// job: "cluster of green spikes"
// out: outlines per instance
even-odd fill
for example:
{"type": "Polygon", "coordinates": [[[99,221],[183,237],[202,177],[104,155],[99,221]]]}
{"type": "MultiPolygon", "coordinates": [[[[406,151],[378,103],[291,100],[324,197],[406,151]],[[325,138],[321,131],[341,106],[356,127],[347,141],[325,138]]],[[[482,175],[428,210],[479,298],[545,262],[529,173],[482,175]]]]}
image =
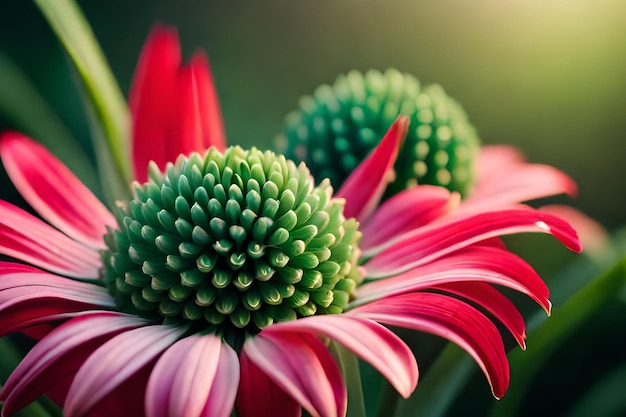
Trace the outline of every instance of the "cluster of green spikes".
{"type": "Polygon", "coordinates": [[[329,178],[334,186],[339,187],[360,162],[375,148],[391,125],[400,114],[410,116],[410,125],[404,146],[398,156],[395,166],[396,179],[387,188],[386,196],[390,196],[418,183],[443,186],[465,196],[473,183],[473,164],[480,142],[474,129],[460,105],[446,94],[439,85],[430,85],[422,88],[414,76],[390,69],[383,73],[372,70],[365,74],[355,71],[339,76],[333,85],[323,85],[317,88],[313,95],[300,98],[299,109],[287,115],[285,135],[280,138],[280,152],[292,159],[305,162],[316,179],[329,178]]]}
{"type": "Polygon", "coordinates": [[[135,187],[136,198],[117,210],[118,229],[112,230],[104,237],[109,250],[103,252],[105,282],[121,310],[165,323],[187,321],[197,331],[215,331],[226,336],[233,332],[253,334],[272,323],[315,314],[340,313],[349,300],[351,293],[361,278],[355,265],[358,257],[358,223],[353,219],[344,219],[343,200],[332,199],[332,189],[327,181],[316,187],[307,168],[268,151],[230,147],[223,154],[212,147],[205,155],[181,156],[162,173],[152,164],[149,182],[135,187]]]}

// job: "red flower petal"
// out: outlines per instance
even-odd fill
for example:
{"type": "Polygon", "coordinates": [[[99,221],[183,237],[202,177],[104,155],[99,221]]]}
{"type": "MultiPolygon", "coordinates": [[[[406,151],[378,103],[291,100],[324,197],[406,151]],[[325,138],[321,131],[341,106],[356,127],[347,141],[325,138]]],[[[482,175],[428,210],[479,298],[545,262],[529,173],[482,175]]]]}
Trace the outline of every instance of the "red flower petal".
{"type": "Polygon", "coordinates": [[[304,332],[333,339],[347,348],[381,372],[401,394],[404,398],[408,398],[415,388],[418,378],[417,364],[411,350],[392,332],[374,322],[341,315],[326,315],[309,317],[287,322],[278,323],[263,330],[263,335],[268,336],[278,333],[287,332],[304,332]]]}
{"type": "Polygon", "coordinates": [[[400,294],[430,288],[437,285],[450,283],[478,281],[507,287],[526,294],[534,300],[548,312],[550,312],[549,291],[545,283],[533,269],[524,261],[512,253],[502,249],[486,246],[477,246],[462,250],[455,254],[425,265],[413,268],[405,272],[388,278],[380,279],[365,284],[356,289],[355,294],[357,298],[352,304],[362,304],[371,300],[379,299],[391,295],[400,294]]]}
{"type": "Polygon", "coordinates": [[[434,186],[422,185],[404,191],[393,196],[382,204],[361,228],[363,235],[359,245],[365,257],[392,244],[404,234],[431,223],[457,207],[460,201],[460,196],[455,193],[451,194],[446,188],[434,186]]]}
{"type": "Polygon", "coordinates": [[[348,218],[353,217],[362,222],[366,220],[376,208],[388,183],[393,180],[393,168],[399,148],[405,138],[409,123],[409,118],[405,116],[400,116],[389,129],[379,144],[365,160],[361,162],[358,166],[346,180],[336,195],[337,198],[345,198],[346,203],[343,214],[348,218]]]}
{"type": "Polygon", "coordinates": [[[168,162],[176,158],[179,154],[171,154],[168,150],[169,143],[174,141],[172,128],[173,112],[177,112],[176,85],[177,74],[181,63],[181,57],[178,37],[175,30],[157,25],[151,32],[141,54],[129,95],[129,105],[133,120],[133,162],[135,173],[135,178],[141,182],[147,181],[147,170],[149,161],[153,160],[161,169],[168,162]]]}
{"type": "Polygon", "coordinates": [[[491,386],[495,397],[500,398],[504,395],[509,383],[509,367],[501,336],[492,322],[475,308],[459,300],[440,294],[416,292],[387,298],[356,308],[346,314],[360,316],[389,325],[408,328],[433,334],[447,339],[459,345],[473,357],[485,374],[491,386]]]}
{"type": "Polygon", "coordinates": [[[157,25],[150,34],[140,58],[131,90],[129,101],[133,119],[133,161],[136,179],[141,182],[147,181],[147,170],[149,161],[154,161],[162,170],[168,162],[172,162],[181,154],[188,154],[192,152],[203,152],[211,146],[216,146],[222,151],[225,147],[225,137],[221,113],[207,58],[201,53],[196,54],[189,65],[181,67],[181,53],[177,34],[174,30],[157,25]]]}
{"type": "Polygon", "coordinates": [[[175,151],[170,148],[173,153],[169,158],[174,158],[179,154],[188,154],[192,152],[202,152],[212,146],[216,146],[222,152],[226,146],[221,114],[217,97],[210,72],[208,59],[201,51],[194,55],[190,63],[179,71],[177,93],[179,97],[178,118],[176,122],[176,141],[179,145],[175,151]]]}
{"type": "Polygon", "coordinates": [[[105,247],[102,237],[106,232],[106,225],[116,225],[114,217],[108,210],[72,172],[42,146],[20,134],[12,132],[4,132],[0,138],[0,152],[5,168],[13,183],[24,198],[43,218],[75,240],[93,247],[101,249],[105,247]]]}
{"type": "Polygon", "coordinates": [[[99,254],[94,250],[90,249],[71,239],[29,213],[4,201],[0,201],[0,253],[63,275],[81,278],[98,278],[98,271],[102,264],[99,254]]]}
{"type": "Polygon", "coordinates": [[[436,223],[407,234],[399,241],[371,259],[365,266],[369,277],[374,278],[393,275],[427,263],[480,241],[503,235],[527,232],[536,232],[552,234],[571,250],[579,252],[581,247],[574,229],[567,223],[558,217],[522,206],[513,209],[484,212],[461,218],[453,218],[446,221],[436,223]]]}

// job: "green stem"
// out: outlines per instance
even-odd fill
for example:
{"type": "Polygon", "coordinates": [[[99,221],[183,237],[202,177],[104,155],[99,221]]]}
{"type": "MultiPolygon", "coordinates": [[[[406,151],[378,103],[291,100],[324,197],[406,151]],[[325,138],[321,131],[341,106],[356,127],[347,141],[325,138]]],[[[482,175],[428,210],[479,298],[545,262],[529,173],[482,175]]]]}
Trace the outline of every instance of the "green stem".
{"type": "Polygon", "coordinates": [[[565,342],[580,328],[607,302],[613,299],[624,290],[624,285],[626,281],[626,257],[610,269],[594,279],[570,298],[559,308],[555,310],[553,316],[528,334],[529,343],[527,351],[515,350],[509,356],[511,368],[512,381],[506,396],[492,407],[489,417],[514,416],[524,397],[525,391],[534,376],[557,349],[561,345],[565,342]]]}
{"type": "MultiPolygon", "coordinates": [[[[113,163],[113,170],[119,178],[115,182],[129,184],[131,179],[130,148],[130,117],[124,98],[107,64],[103,54],[88,23],[79,8],[73,0],[34,0],[65,48],[76,68],[84,85],[87,96],[92,107],[102,135],[95,134],[94,139],[96,152],[102,152],[104,147],[97,143],[102,136],[107,146],[104,150],[111,154],[111,158],[104,158],[100,160],[113,163]]],[[[111,181],[116,179],[110,178],[105,178],[105,185],[111,181]]]]}
{"type": "Polygon", "coordinates": [[[331,342],[329,347],[337,359],[341,367],[347,387],[348,403],[347,417],[366,417],[365,403],[363,395],[362,384],[358,358],[350,351],[338,343],[331,342]]]}

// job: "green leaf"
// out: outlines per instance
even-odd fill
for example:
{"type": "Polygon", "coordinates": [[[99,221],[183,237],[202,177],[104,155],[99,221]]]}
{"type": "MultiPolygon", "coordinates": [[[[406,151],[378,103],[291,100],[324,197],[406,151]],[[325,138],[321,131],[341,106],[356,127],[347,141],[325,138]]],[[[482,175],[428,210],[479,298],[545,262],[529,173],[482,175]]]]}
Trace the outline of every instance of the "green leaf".
{"type": "Polygon", "coordinates": [[[626,363],[610,372],[596,383],[577,403],[567,415],[569,417],[582,417],[593,416],[597,417],[604,416],[622,416],[626,415],[626,396],[622,395],[626,384],[626,363]]]}
{"type": "MultiPolygon", "coordinates": [[[[123,96],[107,64],[103,54],[85,18],[73,0],[34,0],[65,48],[76,68],[84,87],[85,95],[93,113],[93,140],[100,167],[108,176],[102,175],[103,188],[111,193],[120,193],[120,184],[130,184],[131,176],[130,151],[130,116],[123,96]],[[109,187],[113,183],[117,183],[115,187],[109,187]],[[111,156],[101,155],[103,152],[111,156]]],[[[123,196],[116,195],[113,197],[127,197],[129,191],[123,196]]]]}
{"type": "Polygon", "coordinates": [[[359,364],[359,361],[356,355],[338,343],[331,341],[329,348],[340,367],[346,383],[348,399],[348,407],[346,417],[365,417],[366,415],[359,364]]]}
{"type": "Polygon", "coordinates": [[[91,189],[98,195],[100,190],[95,168],[93,164],[81,146],[63,124],[30,82],[8,57],[0,53],[0,111],[4,113],[16,128],[40,142],[67,166],[91,189]]]}

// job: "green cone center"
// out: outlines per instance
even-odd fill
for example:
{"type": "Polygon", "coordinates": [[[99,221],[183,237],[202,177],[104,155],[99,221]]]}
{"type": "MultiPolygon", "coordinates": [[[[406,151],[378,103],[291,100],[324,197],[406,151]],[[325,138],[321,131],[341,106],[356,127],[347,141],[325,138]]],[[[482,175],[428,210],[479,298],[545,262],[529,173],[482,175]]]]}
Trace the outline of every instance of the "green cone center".
{"type": "Polygon", "coordinates": [[[333,85],[323,85],[317,88],[312,96],[301,97],[298,109],[288,115],[285,125],[285,133],[281,138],[282,145],[280,150],[289,158],[306,162],[315,178],[329,178],[334,186],[339,187],[356,167],[378,144],[388,129],[400,114],[410,116],[410,125],[404,145],[398,155],[395,165],[395,180],[386,188],[385,199],[418,183],[442,186],[466,196],[473,186],[474,178],[474,162],[481,142],[462,107],[437,85],[422,86],[414,76],[391,69],[383,73],[373,70],[363,74],[354,70],[338,77],[333,85]]]}
{"type": "Polygon", "coordinates": [[[121,310],[163,322],[189,321],[197,331],[254,333],[273,323],[316,314],[340,313],[348,301],[351,293],[361,278],[355,265],[358,257],[358,223],[353,219],[344,219],[343,200],[332,199],[332,189],[327,181],[316,187],[308,169],[273,153],[232,147],[221,153],[212,147],[203,157],[199,154],[179,158],[175,164],[169,164],[163,174],[151,165],[149,182],[135,187],[136,198],[117,210],[118,229],[110,231],[104,238],[109,249],[103,252],[105,282],[121,310]]]}

